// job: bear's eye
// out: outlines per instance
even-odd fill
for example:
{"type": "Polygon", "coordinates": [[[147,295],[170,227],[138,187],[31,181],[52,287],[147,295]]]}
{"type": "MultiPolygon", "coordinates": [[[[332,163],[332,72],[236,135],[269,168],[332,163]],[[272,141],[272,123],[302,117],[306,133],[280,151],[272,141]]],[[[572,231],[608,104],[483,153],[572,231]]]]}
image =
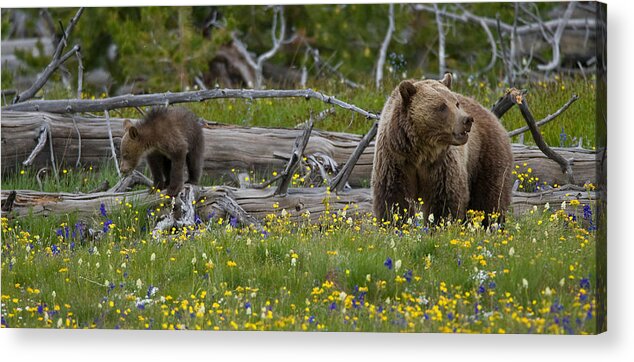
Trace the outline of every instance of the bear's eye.
{"type": "Polygon", "coordinates": [[[456,104],[457,109],[458,108],[460,108],[460,104],[458,101],[456,104]]]}
{"type": "Polygon", "coordinates": [[[444,103],[442,104],[436,108],[440,112],[442,112],[448,109],[447,105],[448,104],[444,103]]]}

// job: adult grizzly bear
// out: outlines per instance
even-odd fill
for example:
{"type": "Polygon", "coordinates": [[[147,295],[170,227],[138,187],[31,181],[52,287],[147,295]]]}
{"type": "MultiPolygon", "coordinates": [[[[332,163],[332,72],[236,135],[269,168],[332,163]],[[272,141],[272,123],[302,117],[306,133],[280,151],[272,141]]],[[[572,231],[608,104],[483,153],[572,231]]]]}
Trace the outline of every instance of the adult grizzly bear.
{"type": "Polygon", "coordinates": [[[129,120],[124,121],[125,132],[121,142],[121,171],[125,174],[136,168],[141,158],[145,157],[153,178],[155,188],[163,190],[167,187],[167,195],[176,196],[181,190],[184,184],[184,172],[186,167],[188,176],[187,183],[197,184],[202,173],[204,146],[204,139],[201,126],[196,115],[184,108],[179,107],[173,108],[155,107],[148,112],[142,121],[135,125],[129,120]]]}
{"type": "Polygon", "coordinates": [[[489,213],[499,212],[503,216],[511,201],[513,155],[507,133],[496,117],[475,101],[450,90],[452,78],[449,73],[441,80],[403,81],[392,93],[387,101],[381,114],[376,143],[372,178],[374,215],[379,219],[391,220],[394,212],[404,216],[413,216],[418,209],[423,210],[425,218],[432,213],[436,219],[449,216],[464,220],[467,209],[480,210],[489,213]]]}

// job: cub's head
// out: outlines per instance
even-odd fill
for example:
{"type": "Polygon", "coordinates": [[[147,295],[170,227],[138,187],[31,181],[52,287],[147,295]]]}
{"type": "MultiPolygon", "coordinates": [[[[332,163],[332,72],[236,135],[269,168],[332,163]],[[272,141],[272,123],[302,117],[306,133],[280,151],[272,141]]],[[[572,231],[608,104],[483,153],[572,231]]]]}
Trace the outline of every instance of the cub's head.
{"type": "Polygon", "coordinates": [[[459,146],[467,143],[473,120],[462,108],[456,96],[450,89],[452,78],[448,72],[441,81],[433,80],[412,81],[408,80],[401,82],[398,88],[398,95],[393,95],[401,98],[400,107],[402,126],[406,128],[418,147],[446,147],[450,145],[459,146]]]}
{"type": "Polygon", "coordinates": [[[139,130],[130,120],[126,119],[124,122],[124,128],[125,132],[122,138],[120,147],[121,159],[120,169],[122,173],[127,174],[134,170],[138,165],[140,160],[146,151],[147,149],[147,142],[145,142],[139,130]]]}

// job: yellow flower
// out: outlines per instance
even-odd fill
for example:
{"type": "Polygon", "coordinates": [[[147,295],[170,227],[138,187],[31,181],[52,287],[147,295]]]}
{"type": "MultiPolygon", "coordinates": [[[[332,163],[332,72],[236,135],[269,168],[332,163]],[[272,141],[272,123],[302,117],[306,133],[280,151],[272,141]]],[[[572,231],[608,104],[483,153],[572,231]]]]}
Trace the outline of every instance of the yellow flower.
{"type": "Polygon", "coordinates": [[[236,267],[237,265],[234,261],[230,260],[228,261],[226,262],[228,263],[226,263],[228,267],[236,267]]]}

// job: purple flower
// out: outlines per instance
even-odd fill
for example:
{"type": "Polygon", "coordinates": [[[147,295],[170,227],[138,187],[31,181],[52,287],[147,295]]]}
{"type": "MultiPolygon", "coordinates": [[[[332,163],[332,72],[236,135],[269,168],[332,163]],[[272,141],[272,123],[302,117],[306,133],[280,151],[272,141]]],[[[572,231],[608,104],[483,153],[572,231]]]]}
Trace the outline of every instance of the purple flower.
{"type": "Polygon", "coordinates": [[[244,306],[245,310],[246,309],[252,308],[250,307],[252,306],[250,302],[246,302],[244,306]]]}
{"type": "Polygon", "coordinates": [[[411,282],[413,274],[412,270],[407,270],[407,272],[403,274],[404,278],[408,281],[406,282],[411,282]]]}
{"type": "Polygon", "coordinates": [[[58,246],[54,244],[52,245],[51,246],[51,251],[53,255],[58,255],[60,252],[60,250],[58,246]]]}
{"type": "Polygon", "coordinates": [[[583,218],[586,220],[591,220],[592,218],[592,212],[591,208],[587,203],[583,208],[583,218]]]}
{"type": "Polygon", "coordinates": [[[315,323],[315,316],[310,316],[309,320],[307,321],[310,323],[315,323]]]}
{"type": "Polygon", "coordinates": [[[109,227],[112,223],[113,224],[112,220],[108,219],[108,221],[107,219],[105,223],[104,221],[103,232],[106,233],[109,231],[109,227]]]}
{"type": "Polygon", "coordinates": [[[197,213],[195,216],[195,224],[198,225],[202,223],[202,221],[197,213]]]}
{"type": "Polygon", "coordinates": [[[106,209],[104,203],[101,203],[100,206],[100,212],[103,217],[107,217],[107,214],[106,209]]]}
{"type": "Polygon", "coordinates": [[[237,217],[231,216],[230,219],[230,223],[229,221],[230,226],[234,227],[235,229],[238,225],[238,221],[237,217]]]}
{"type": "Polygon", "coordinates": [[[389,257],[388,257],[383,264],[385,266],[390,270],[393,268],[393,263],[391,258],[389,257]]]}
{"type": "Polygon", "coordinates": [[[586,278],[582,278],[580,282],[580,288],[589,289],[591,285],[589,279],[586,278]]]}
{"type": "Polygon", "coordinates": [[[337,307],[336,302],[332,302],[329,307],[329,310],[335,310],[337,307]]]}
{"type": "Polygon", "coordinates": [[[485,293],[486,291],[485,287],[482,285],[480,285],[477,290],[478,293],[481,294],[485,293]]]}

